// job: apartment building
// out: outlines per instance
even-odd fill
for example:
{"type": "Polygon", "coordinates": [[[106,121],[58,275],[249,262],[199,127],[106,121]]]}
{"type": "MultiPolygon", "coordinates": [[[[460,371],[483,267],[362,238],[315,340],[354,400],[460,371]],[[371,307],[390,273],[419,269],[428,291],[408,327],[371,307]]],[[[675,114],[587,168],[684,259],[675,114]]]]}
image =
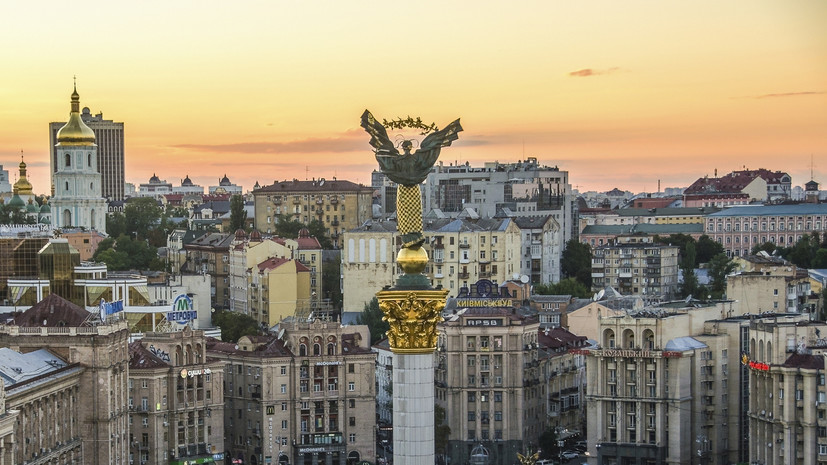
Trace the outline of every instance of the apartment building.
{"type": "Polygon", "coordinates": [[[468,164],[451,164],[447,166],[440,162],[432,168],[423,187],[425,213],[435,210],[455,218],[469,210],[482,218],[492,218],[503,212],[506,216],[526,216],[551,215],[560,226],[562,244],[577,235],[572,191],[567,171],[562,171],[556,166],[541,165],[534,156],[527,159],[512,163],[487,162],[481,167],[473,167],[468,164]]]}
{"type": "Polygon", "coordinates": [[[346,231],[357,227],[372,218],[372,206],[373,188],[334,178],[331,182],[322,178],[318,180],[302,181],[295,179],[291,181],[282,181],[253,190],[256,229],[269,234],[274,232],[273,224],[278,221],[279,215],[288,215],[292,219],[307,224],[314,220],[322,222],[330,238],[338,249],[342,247],[342,234],[346,231]]]}
{"type": "MultiPolygon", "coordinates": [[[[542,257],[550,252],[535,251],[543,248],[542,240],[554,235],[529,236],[525,247],[518,224],[512,218],[470,220],[445,218],[437,219],[426,217],[424,221],[424,232],[427,239],[424,246],[431,260],[425,271],[434,286],[441,286],[455,295],[482,278],[500,284],[520,273],[524,252],[528,261],[534,256],[542,257]],[[535,244],[535,236],[541,244],[535,244]]],[[[361,310],[385,285],[392,285],[400,271],[396,265],[396,255],[400,245],[395,221],[368,222],[361,227],[346,232],[342,260],[342,285],[346,309],[361,310]]]]}
{"type": "Polygon", "coordinates": [[[317,321],[285,321],[281,322],[278,336],[257,336],[243,337],[235,344],[212,340],[207,343],[207,355],[225,363],[225,413],[226,449],[230,454],[228,459],[239,459],[246,463],[273,463],[347,465],[375,458],[375,354],[370,350],[368,328],[360,325],[342,326],[336,322],[317,321]]]}
{"type": "Polygon", "coordinates": [[[537,446],[537,439],[549,426],[549,396],[546,373],[541,363],[541,350],[538,341],[539,320],[534,316],[522,316],[510,307],[489,307],[493,304],[487,299],[462,299],[468,303],[479,302],[480,307],[466,307],[459,309],[438,326],[438,342],[435,378],[437,403],[445,409],[446,421],[451,430],[447,448],[450,463],[466,463],[470,458],[472,449],[482,443],[489,452],[489,464],[511,465],[518,454],[537,446]]]}
{"type": "MultiPolygon", "coordinates": [[[[49,396],[23,408],[33,411],[32,416],[39,415],[43,420],[44,410],[58,409],[57,404],[64,406],[72,413],[73,403],[77,403],[76,415],[73,419],[69,436],[64,436],[65,432],[55,432],[56,424],[37,421],[29,423],[19,440],[39,441],[39,446],[22,451],[31,455],[20,459],[37,463],[33,454],[43,454],[45,449],[62,450],[68,440],[68,450],[75,439],[82,443],[80,463],[98,465],[127,464],[129,452],[127,394],[128,334],[127,323],[122,320],[109,320],[105,323],[95,319],[89,312],[54,294],[50,295],[0,327],[0,346],[24,353],[47,349],[68,365],[83,367],[74,386],[63,387],[63,401],[49,396]]],[[[57,419],[63,412],[49,412],[49,418],[57,419]]]]}
{"type": "Polygon", "coordinates": [[[619,236],[616,242],[593,249],[592,268],[592,288],[595,293],[610,285],[623,294],[642,294],[652,298],[670,299],[676,295],[678,288],[678,261],[679,247],[654,243],[652,237],[644,235],[619,236]]]}
{"type": "Polygon", "coordinates": [[[230,248],[234,235],[218,233],[208,233],[182,245],[186,255],[185,261],[181,266],[181,274],[193,274],[208,275],[211,282],[211,304],[214,309],[227,309],[230,305],[229,273],[230,269],[229,262],[230,248]]]}
{"type": "Polygon", "coordinates": [[[206,356],[206,342],[203,332],[185,327],[182,331],[165,333],[149,332],[129,345],[129,371],[128,396],[130,432],[129,443],[130,465],[183,465],[191,463],[224,463],[224,363],[216,360],[208,360],[206,356]]]}

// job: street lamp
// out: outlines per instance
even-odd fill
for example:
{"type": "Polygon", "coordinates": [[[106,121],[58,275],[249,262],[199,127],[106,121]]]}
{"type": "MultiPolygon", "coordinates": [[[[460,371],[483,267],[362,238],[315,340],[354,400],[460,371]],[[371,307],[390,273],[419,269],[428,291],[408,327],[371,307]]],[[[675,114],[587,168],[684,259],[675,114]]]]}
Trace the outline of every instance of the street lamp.
{"type": "Polygon", "coordinates": [[[561,439],[557,441],[558,449],[558,461],[561,465],[562,463],[562,456],[563,448],[565,444],[564,440],[561,439]]]}

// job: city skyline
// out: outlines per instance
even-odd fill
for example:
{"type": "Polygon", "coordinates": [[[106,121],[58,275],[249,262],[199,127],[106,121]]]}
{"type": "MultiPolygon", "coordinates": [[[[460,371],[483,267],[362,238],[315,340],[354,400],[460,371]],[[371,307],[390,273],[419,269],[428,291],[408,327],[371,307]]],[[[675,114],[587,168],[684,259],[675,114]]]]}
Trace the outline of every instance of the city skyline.
{"type": "Polygon", "coordinates": [[[358,119],[366,107],[379,118],[416,117],[443,126],[459,116],[465,131],[441,159],[443,163],[511,162],[530,157],[569,172],[572,186],[581,191],[618,188],[635,192],[687,186],[699,177],[745,168],[787,171],[799,187],[811,178],[827,183],[827,84],[827,32],[822,26],[827,4],[818,1],[664,4],[598,2],[531,2],[519,5],[424,2],[368,8],[356,3],[324,5],[257,2],[206,8],[195,2],[151,2],[140,6],[93,2],[76,9],[23,4],[1,7],[9,21],[0,28],[0,58],[9,67],[0,80],[0,161],[14,182],[22,149],[36,194],[50,192],[48,122],[67,120],[73,76],[77,76],[81,105],[125,125],[126,181],[139,185],[155,174],[177,186],[186,175],[202,186],[216,185],[224,174],[247,190],[279,180],[332,177],[368,184],[376,163],[358,119]]]}

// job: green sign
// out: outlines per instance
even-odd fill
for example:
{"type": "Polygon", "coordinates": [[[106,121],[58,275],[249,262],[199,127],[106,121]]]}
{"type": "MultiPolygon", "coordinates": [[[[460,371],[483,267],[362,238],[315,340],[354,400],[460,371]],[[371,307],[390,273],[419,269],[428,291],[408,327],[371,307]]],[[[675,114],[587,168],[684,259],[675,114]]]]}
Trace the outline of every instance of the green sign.
{"type": "Polygon", "coordinates": [[[215,463],[215,462],[212,456],[207,457],[187,458],[186,459],[170,460],[168,465],[186,465],[209,464],[215,463]]]}

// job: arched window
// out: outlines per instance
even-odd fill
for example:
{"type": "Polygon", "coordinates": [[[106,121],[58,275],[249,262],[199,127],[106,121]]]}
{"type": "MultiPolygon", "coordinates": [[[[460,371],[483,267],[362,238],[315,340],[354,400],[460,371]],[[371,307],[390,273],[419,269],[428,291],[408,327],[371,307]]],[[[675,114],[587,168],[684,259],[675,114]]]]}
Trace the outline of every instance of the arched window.
{"type": "Polygon", "coordinates": [[[90,212],[90,227],[91,229],[95,229],[96,228],[96,224],[95,211],[93,208],[90,212]]]}
{"type": "Polygon", "coordinates": [[[615,338],[614,331],[610,329],[607,329],[604,333],[604,346],[608,348],[614,348],[615,346],[615,338]]]}
{"type": "Polygon", "coordinates": [[[72,226],[71,213],[69,209],[64,209],[62,217],[63,215],[62,222],[63,226],[66,227],[72,226]]]}
{"type": "Polygon", "coordinates": [[[654,349],[654,334],[652,330],[647,329],[643,333],[645,348],[650,350],[654,349]]]}
{"type": "Polygon", "coordinates": [[[70,167],[71,165],[71,157],[69,153],[66,153],[65,156],[65,167],[70,167]]]}
{"type": "Polygon", "coordinates": [[[317,343],[316,342],[313,346],[313,355],[321,355],[321,345],[317,343]]]}
{"type": "Polygon", "coordinates": [[[626,329],[623,333],[623,348],[627,348],[630,349],[635,348],[635,339],[634,332],[630,329],[626,329]]]}
{"type": "Polygon", "coordinates": [[[69,190],[69,183],[67,180],[65,183],[65,191],[68,192],[69,190]]]}
{"type": "Polygon", "coordinates": [[[335,355],[335,344],[331,343],[328,343],[327,348],[327,355],[335,355]]]}
{"type": "Polygon", "coordinates": [[[91,153],[88,153],[88,166],[91,167],[92,165],[92,160],[91,153]]]}

